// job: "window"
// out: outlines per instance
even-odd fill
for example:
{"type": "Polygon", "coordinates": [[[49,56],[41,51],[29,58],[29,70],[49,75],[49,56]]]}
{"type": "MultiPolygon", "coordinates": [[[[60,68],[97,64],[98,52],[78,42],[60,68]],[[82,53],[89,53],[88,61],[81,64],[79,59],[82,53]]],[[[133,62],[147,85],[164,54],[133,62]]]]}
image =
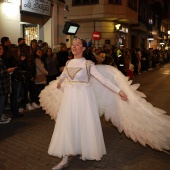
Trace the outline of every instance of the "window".
{"type": "Polygon", "coordinates": [[[73,0],[72,3],[73,6],[84,5],[90,5],[95,4],[99,4],[99,0],[73,0]]]}
{"type": "Polygon", "coordinates": [[[136,11],[137,11],[137,0],[128,0],[128,7],[136,11]]]}
{"type": "Polygon", "coordinates": [[[25,43],[29,45],[31,41],[31,40],[36,39],[37,41],[38,37],[38,26],[36,25],[31,25],[27,24],[29,25],[23,25],[23,29],[24,33],[25,43]]]}
{"type": "Polygon", "coordinates": [[[116,4],[121,5],[122,4],[122,0],[109,0],[108,3],[111,4],[116,4]]]}
{"type": "Polygon", "coordinates": [[[147,5],[145,4],[147,4],[146,0],[142,1],[139,1],[139,10],[138,8],[139,16],[139,21],[143,23],[144,24],[148,24],[148,18],[147,14],[148,16],[147,11],[147,5]]]}

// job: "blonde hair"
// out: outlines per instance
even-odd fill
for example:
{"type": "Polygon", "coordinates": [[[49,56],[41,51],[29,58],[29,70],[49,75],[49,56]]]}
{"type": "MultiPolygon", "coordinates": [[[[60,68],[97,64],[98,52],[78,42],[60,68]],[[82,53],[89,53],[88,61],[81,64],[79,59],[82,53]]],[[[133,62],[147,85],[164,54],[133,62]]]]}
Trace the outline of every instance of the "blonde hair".
{"type": "Polygon", "coordinates": [[[55,45],[53,48],[53,53],[58,53],[60,51],[61,47],[60,43],[59,45],[55,45]]]}

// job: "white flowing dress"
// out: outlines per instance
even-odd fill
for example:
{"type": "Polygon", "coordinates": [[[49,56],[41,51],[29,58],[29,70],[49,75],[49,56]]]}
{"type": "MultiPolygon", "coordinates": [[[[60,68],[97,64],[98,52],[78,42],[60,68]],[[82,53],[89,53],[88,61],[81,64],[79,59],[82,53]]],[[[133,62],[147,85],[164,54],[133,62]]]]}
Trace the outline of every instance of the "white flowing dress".
{"type": "Polygon", "coordinates": [[[113,124],[118,128],[119,132],[123,132],[135,142],[138,142],[144,146],[148,145],[155,149],[165,152],[170,149],[170,116],[166,115],[164,110],[151,106],[153,105],[144,99],[145,95],[136,89],[140,86],[136,84],[131,85],[132,81],[128,81],[128,78],[124,76],[121,72],[112,66],[104,65],[95,65],[90,61],[89,61],[84,58],[79,59],[73,59],[69,61],[59,79],[53,81],[40,93],[40,104],[45,111],[56,121],[54,130],[48,152],[51,155],[60,157],[67,155],[81,155],[82,160],[100,160],[106,152],[102,131],[100,119],[100,116],[104,114],[106,120],[111,120],[113,124]],[[128,96],[128,101],[123,101],[118,94],[121,88],[128,96]],[[63,82],[60,89],[56,88],[58,82],[63,82]]]}

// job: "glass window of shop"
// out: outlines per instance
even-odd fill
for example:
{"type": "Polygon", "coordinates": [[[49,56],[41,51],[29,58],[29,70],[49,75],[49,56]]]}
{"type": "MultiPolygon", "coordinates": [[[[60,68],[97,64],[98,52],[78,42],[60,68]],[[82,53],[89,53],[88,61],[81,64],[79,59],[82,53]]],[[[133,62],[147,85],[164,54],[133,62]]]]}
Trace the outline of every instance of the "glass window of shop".
{"type": "Polygon", "coordinates": [[[25,24],[24,26],[23,24],[23,30],[24,34],[25,42],[27,45],[30,45],[31,40],[35,39],[38,40],[38,25],[25,24]]]}
{"type": "Polygon", "coordinates": [[[95,4],[99,4],[99,0],[73,0],[72,3],[73,6],[82,5],[88,5],[95,4]]]}
{"type": "Polygon", "coordinates": [[[121,5],[122,4],[122,0],[109,0],[108,3],[110,4],[114,4],[121,5]]]}

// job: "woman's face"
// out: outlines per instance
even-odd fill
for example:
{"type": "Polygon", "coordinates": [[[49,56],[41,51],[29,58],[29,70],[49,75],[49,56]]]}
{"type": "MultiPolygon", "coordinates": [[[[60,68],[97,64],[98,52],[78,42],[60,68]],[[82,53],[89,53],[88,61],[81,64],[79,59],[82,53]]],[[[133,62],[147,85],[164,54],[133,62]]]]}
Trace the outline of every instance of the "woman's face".
{"type": "Polygon", "coordinates": [[[78,38],[77,38],[73,40],[71,48],[73,55],[82,55],[82,54],[85,49],[85,47],[83,47],[82,40],[78,38]]]}
{"type": "Polygon", "coordinates": [[[96,49],[95,54],[98,55],[102,52],[101,51],[100,49],[96,49]]]}
{"type": "Polygon", "coordinates": [[[31,45],[32,49],[36,49],[37,47],[37,43],[35,42],[34,41],[31,45]]]}
{"type": "Polygon", "coordinates": [[[52,50],[50,49],[47,50],[47,54],[49,57],[52,53],[52,50]]]}
{"type": "Polygon", "coordinates": [[[41,58],[43,53],[42,52],[41,50],[37,50],[37,53],[35,54],[39,55],[37,56],[41,58]]]}
{"type": "Polygon", "coordinates": [[[4,52],[4,50],[2,46],[0,44],[0,56],[2,56],[4,52]]]}
{"type": "Polygon", "coordinates": [[[25,60],[26,58],[26,56],[22,55],[21,57],[21,61],[25,60]]]}

